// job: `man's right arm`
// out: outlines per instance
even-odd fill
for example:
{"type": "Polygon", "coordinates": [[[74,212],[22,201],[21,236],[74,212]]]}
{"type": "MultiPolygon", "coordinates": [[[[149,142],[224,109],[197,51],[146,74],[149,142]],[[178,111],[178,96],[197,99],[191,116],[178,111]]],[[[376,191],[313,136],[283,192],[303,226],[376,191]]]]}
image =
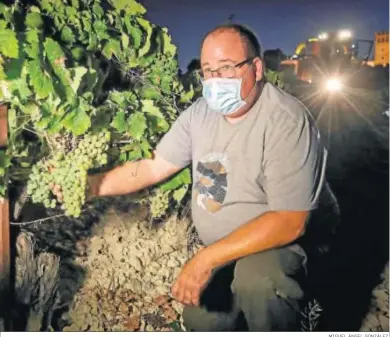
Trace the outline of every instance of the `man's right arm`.
{"type": "Polygon", "coordinates": [[[106,196],[122,195],[137,192],[145,188],[161,182],[182,169],[166,160],[155,151],[152,159],[144,159],[134,162],[128,162],[105,173],[89,176],[88,180],[89,184],[88,198],[106,196]]]}

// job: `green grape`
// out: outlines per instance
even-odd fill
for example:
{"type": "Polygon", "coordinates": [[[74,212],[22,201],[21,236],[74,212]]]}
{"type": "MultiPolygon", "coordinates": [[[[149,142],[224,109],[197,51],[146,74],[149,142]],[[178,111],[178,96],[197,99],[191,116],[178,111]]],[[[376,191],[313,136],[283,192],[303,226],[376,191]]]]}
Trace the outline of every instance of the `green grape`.
{"type": "Polygon", "coordinates": [[[104,165],[109,161],[106,152],[109,148],[109,143],[111,138],[110,133],[106,130],[104,130],[96,135],[87,134],[78,142],[78,146],[66,155],[62,153],[57,153],[48,160],[41,160],[33,166],[27,185],[27,192],[34,203],[41,203],[48,208],[55,208],[57,204],[51,189],[54,184],[59,185],[62,191],[63,197],[61,208],[67,216],[79,217],[84,203],[88,172],[91,168],[98,168],[104,165]],[[49,172],[49,167],[56,168],[49,172]]]}

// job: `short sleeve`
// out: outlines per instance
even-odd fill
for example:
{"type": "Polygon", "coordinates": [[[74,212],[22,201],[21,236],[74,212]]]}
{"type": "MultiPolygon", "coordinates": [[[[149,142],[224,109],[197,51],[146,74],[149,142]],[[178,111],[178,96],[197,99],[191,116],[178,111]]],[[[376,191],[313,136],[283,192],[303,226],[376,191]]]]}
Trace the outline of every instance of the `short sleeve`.
{"type": "Polygon", "coordinates": [[[178,167],[183,168],[190,164],[192,159],[192,135],[191,128],[193,106],[191,106],[183,111],[176,120],[172,123],[171,127],[165,135],[161,139],[156,148],[156,152],[164,158],[164,159],[178,167]]]}
{"type": "Polygon", "coordinates": [[[317,207],[319,196],[324,183],[327,154],[326,150],[322,144],[318,130],[315,125],[315,123],[309,114],[304,108],[295,106],[291,108],[301,110],[292,112],[288,111],[279,111],[272,115],[267,126],[265,135],[264,162],[265,185],[270,210],[311,210],[317,207]]]}

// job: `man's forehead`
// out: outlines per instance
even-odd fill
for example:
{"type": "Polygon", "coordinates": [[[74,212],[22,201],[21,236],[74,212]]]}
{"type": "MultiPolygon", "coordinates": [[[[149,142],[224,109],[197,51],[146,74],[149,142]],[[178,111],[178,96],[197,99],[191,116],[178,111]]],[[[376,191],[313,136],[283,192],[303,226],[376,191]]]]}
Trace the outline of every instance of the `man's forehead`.
{"type": "Polygon", "coordinates": [[[223,30],[214,32],[207,37],[204,41],[201,52],[201,58],[203,65],[209,62],[208,58],[212,58],[214,61],[223,62],[236,62],[247,54],[247,47],[239,33],[232,30],[223,30]]]}

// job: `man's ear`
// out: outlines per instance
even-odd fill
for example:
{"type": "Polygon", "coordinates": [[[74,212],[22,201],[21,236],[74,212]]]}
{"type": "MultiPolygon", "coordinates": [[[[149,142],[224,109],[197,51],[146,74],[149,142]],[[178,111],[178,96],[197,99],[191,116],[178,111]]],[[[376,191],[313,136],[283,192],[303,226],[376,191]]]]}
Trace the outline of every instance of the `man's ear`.
{"type": "Polygon", "coordinates": [[[264,73],[264,63],[262,59],[258,57],[254,60],[254,64],[256,68],[256,81],[258,82],[263,79],[264,73]]]}

